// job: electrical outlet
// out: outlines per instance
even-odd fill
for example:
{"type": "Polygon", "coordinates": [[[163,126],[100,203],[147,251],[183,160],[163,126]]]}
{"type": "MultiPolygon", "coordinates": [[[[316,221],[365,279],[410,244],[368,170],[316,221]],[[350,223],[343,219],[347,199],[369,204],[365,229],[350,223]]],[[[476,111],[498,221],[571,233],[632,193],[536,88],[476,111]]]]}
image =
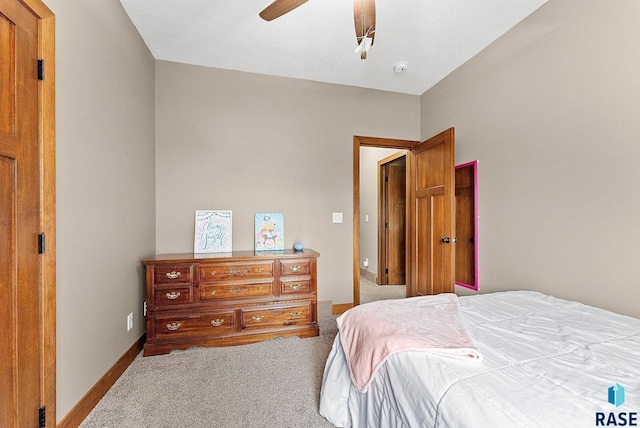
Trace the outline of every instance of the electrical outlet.
{"type": "Polygon", "coordinates": [[[132,313],[130,313],[127,318],[127,331],[129,331],[133,328],[134,322],[134,314],[132,313]]]}
{"type": "Polygon", "coordinates": [[[147,315],[147,302],[145,299],[143,306],[143,316],[146,317],[147,315]]]}

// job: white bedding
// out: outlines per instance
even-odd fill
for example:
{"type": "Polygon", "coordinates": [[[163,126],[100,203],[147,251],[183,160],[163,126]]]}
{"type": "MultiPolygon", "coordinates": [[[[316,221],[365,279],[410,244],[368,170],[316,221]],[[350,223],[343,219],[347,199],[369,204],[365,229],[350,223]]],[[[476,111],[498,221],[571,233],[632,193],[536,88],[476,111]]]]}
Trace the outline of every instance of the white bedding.
{"type": "Polygon", "coordinates": [[[459,298],[462,313],[471,337],[484,358],[481,363],[471,363],[421,352],[405,352],[392,355],[379,370],[366,393],[359,392],[352,384],[338,333],[326,364],[321,394],[320,413],[336,426],[343,427],[569,427],[596,427],[597,412],[604,413],[605,422],[613,412],[618,419],[622,412],[640,414],[640,320],[577,303],[527,291],[515,291],[463,297],[459,298]],[[608,402],[608,389],[617,383],[625,387],[625,403],[618,407],[608,402]]]}

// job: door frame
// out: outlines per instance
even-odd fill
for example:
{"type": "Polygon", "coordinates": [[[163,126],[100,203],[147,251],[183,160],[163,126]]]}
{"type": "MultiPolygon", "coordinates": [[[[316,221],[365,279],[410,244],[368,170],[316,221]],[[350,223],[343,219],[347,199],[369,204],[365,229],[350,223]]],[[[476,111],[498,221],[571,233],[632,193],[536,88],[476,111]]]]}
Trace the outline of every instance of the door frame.
{"type": "Polygon", "coordinates": [[[46,425],[56,427],[56,415],[56,218],[55,119],[55,14],[40,0],[18,0],[29,9],[38,20],[38,54],[45,64],[44,80],[38,82],[38,134],[40,158],[40,195],[41,199],[40,228],[46,239],[45,252],[40,257],[40,325],[40,383],[41,405],[46,407],[46,425]]]}
{"type": "MultiPolygon", "coordinates": [[[[353,270],[353,305],[356,306],[360,304],[360,208],[360,147],[371,147],[388,148],[411,151],[413,146],[420,142],[418,141],[360,136],[353,136],[353,260],[352,264],[353,270]]],[[[409,166],[410,158],[407,156],[407,169],[409,166]]],[[[407,273],[407,284],[410,280],[408,270],[407,273]]]]}

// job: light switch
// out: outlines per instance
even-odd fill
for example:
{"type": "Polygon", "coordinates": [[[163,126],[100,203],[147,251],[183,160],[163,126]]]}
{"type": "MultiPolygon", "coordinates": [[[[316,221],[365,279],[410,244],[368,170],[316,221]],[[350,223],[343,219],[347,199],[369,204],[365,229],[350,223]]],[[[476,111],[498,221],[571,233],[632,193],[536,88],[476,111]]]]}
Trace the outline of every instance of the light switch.
{"type": "Polygon", "coordinates": [[[343,213],[339,212],[333,212],[333,223],[343,223],[343,213]]]}

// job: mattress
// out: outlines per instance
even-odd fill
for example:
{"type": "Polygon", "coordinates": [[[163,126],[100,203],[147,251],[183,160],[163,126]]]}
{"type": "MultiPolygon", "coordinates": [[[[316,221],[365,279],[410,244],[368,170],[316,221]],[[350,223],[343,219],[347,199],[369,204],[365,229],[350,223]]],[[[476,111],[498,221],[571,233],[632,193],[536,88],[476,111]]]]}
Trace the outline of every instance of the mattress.
{"type": "Polygon", "coordinates": [[[472,363],[422,352],[404,352],[392,355],[378,371],[367,392],[361,393],[353,386],[338,333],[326,363],[320,399],[320,413],[337,427],[590,427],[597,426],[630,425],[640,412],[640,320],[583,304],[529,291],[512,291],[459,297],[463,317],[474,343],[483,356],[482,363],[472,363]]]}

